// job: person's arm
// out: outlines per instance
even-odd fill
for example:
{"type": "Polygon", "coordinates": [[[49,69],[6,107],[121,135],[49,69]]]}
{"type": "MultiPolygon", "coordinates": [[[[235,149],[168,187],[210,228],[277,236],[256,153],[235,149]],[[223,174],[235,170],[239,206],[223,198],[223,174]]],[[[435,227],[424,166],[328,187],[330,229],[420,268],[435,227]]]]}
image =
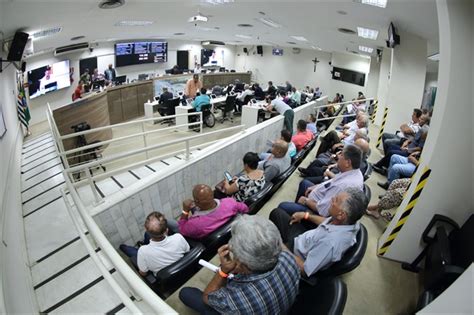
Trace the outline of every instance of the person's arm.
{"type": "Polygon", "coordinates": [[[264,167],[264,173],[265,179],[268,183],[269,182],[279,174],[279,170],[276,166],[270,165],[271,166],[264,167]]]}
{"type": "Polygon", "coordinates": [[[402,124],[400,127],[400,131],[402,131],[404,135],[414,135],[414,132],[412,128],[411,128],[406,124],[402,124]]]}
{"type": "Polygon", "coordinates": [[[205,289],[203,293],[203,302],[209,305],[209,294],[218,290],[225,286],[227,282],[227,278],[228,274],[232,272],[235,268],[236,264],[232,259],[230,255],[230,249],[228,244],[225,244],[218,249],[218,253],[221,264],[220,265],[220,272],[216,273],[212,280],[210,282],[205,289]]]}
{"type": "Polygon", "coordinates": [[[137,255],[137,265],[139,273],[144,277],[147,275],[149,270],[147,266],[146,262],[140,249],[139,248],[137,255]]]}
{"type": "Polygon", "coordinates": [[[415,165],[416,166],[418,166],[419,162],[418,158],[419,156],[419,152],[415,152],[411,154],[408,157],[408,161],[415,165]]]}
{"type": "Polygon", "coordinates": [[[273,105],[270,103],[268,103],[265,107],[266,110],[270,112],[273,110],[273,105]]]}
{"type": "Polygon", "coordinates": [[[319,215],[313,214],[309,212],[296,212],[292,214],[290,222],[290,225],[301,222],[303,220],[309,221],[317,225],[319,225],[324,222],[326,218],[319,215]]]}
{"type": "Polygon", "coordinates": [[[411,142],[410,140],[404,140],[406,141],[402,144],[401,149],[403,150],[407,150],[408,146],[411,142]]]}
{"type": "Polygon", "coordinates": [[[224,185],[224,189],[227,195],[231,195],[239,191],[239,187],[237,182],[238,180],[235,176],[231,185],[225,178],[224,185]]]}
{"type": "Polygon", "coordinates": [[[282,243],[282,249],[292,254],[293,258],[294,257],[298,267],[299,268],[301,273],[303,274],[304,272],[304,260],[300,257],[291,252],[286,245],[282,243]]]}

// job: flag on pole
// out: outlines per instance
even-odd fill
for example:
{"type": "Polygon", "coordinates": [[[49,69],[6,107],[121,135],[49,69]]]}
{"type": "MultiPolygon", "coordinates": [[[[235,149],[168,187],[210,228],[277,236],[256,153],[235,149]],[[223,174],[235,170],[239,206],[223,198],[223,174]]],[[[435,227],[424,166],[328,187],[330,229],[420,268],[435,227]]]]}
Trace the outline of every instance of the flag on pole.
{"type": "Polygon", "coordinates": [[[17,71],[17,111],[18,117],[22,125],[29,131],[29,122],[31,118],[26,98],[23,79],[23,73],[19,71],[18,73],[17,71]]]}

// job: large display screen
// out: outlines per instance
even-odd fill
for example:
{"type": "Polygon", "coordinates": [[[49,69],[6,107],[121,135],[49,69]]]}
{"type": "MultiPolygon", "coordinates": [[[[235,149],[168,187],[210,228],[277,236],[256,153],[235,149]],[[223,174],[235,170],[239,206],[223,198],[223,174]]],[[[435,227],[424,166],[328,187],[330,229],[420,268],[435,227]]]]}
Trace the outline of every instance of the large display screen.
{"type": "Polygon", "coordinates": [[[166,62],[167,60],[168,46],[167,42],[160,42],[154,41],[152,42],[139,42],[117,43],[115,45],[115,66],[118,67],[140,64],[153,63],[166,62]]]}
{"type": "Polygon", "coordinates": [[[208,66],[223,66],[224,55],[224,51],[222,49],[218,51],[219,50],[206,49],[202,49],[201,52],[201,66],[205,67],[208,66]]]}
{"type": "Polygon", "coordinates": [[[29,98],[32,99],[45,94],[51,92],[64,88],[71,86],[70,75],[69,59],[64,61],[58,62],[51,65],[48,65],[29,71],[28,72],[29,98]]]}
{"type": "Polygon", "coordinates": [[[281,56],[283,55],[283,49],[279,48],[273,48],[272,50],[272,54],[274,55],[281,56]]]}

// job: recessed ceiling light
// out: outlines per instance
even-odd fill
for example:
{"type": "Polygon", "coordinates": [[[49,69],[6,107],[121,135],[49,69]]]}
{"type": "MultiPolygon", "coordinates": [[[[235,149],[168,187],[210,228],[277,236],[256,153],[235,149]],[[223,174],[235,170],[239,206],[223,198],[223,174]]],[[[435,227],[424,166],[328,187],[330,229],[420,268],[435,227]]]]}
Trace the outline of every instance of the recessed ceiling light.
{"type": "Polygon", "coordinates": [[[316,50],[321,50],[323,49],[318,46],[312,46],[310,47],[316,50]]]}
{"type": "Polygon", "coordinates": [[[342,10],[339,10],[335,12],[339,13],[337,14],[343,15],[347,15],[347,12],[342,10]]]}
{"type": "Polygon", "coordinates": [[[360,45],[359,44],[359,49],[360,51],[369,53],[369,54],[373,52],[373,48],[360,45]]]}
{"type": "Polygon", "coordinates": [[[264,15],[266,14],[262,11],[257,12],[262,15],[264,15]]]}
{"type": "Polygon", "coordinates": [[[117,8],[121,6],[125,3],[125,0],[103,0],[97,5],[102,9],[112,9],[117,8]]]}
{"type": "Polygon", "coordinates": [[[439,61],[439,53],[435,53],[437,54],[434,54],[430,56],[428,56],[428,59],[434,61],[439,61]]]}
{"type": "Polygon", "coordinates": [[[76,36],[71,38],[71,39],[69,40],[74,41],[85,38],[85,36],[81,36],[83,35],[79,36],[76,36]]]}
{"type": "Polygon", "coordinates": [[[305,37],[301,36],[289,36],[296,40],[301,41],[307,42],[308,41],[305,37]]]}
{"type": "Polygon", "coordinates": [[[241,23],[241,24],[236,25],[239,27],[253,27],[253,25],[245,23],[241,23]]]}
{"type": "Polygon", "coordinates": [[[219,28],[210,27],[206,27],[198,25],[194,28],[201,31],[215,31],[219,29],[219,28]]]}
{"type": "Polygon", "coordinates": [[[361,27],[357,27],[358,32],[358,36],[364,38],[375,40],[376,40],[379,32],[376,30],[361,27]]]}
{"type": "Polygon", "coordinates": [[[203,0],[201,1],[208,4],[217,5],[221,5],[229,3],[233,3],[235,1],[233,0],[203,0]]]}
{"type": "Polygon", "coordinates": [[[354,30],[346,28],[338,28],[338,31],[345,34],[356,34],[356,32],[354,30]]]}
{"type": "Polygon", "coordinates": [[[124,20],[116,23],[115,26],[145,26],[152,25],[153,23],[153,21],[149,21],[133,20],[124,20]]]}
{"type": "Polygon", "coordinates": [[[296,42],[288,41],[287,43],[289,44],[296,45],[296,42]]]}
{"type": "Polygon", "coordinates": [[[274,21],[268,18],[258,18],[258,22],[259,21],[264,24],[270,27],[276,28],[280,28],[281,26],[281,25],[274,21]]]}
{"type": "Polygon", "coordinates": [[[235,36],[240,38],[247,39],[251,39],[252,37],[253,36],[238,34],[235,35],[235,36]]]}
{"type": "Polygon", "coordinates": [[[386,8],[387,4],[387,0],[353,0],[360,3],[374,6],[382,8],[386,8]]]}
{"type": "Polygon", "coordinates": [[[175,33],[173,34],[177,36],[185,35],[185,33],[181,32],[177,32],[175,33]]]}
{"type": "Polygon", "coordinates": [[[37,31],[29,35],[33,38],[33,40],[43,39],[42,38],[51,36],[56,34],[62,31],[62,27],[52,27],[54,28],[45,29],[37,31]]]}

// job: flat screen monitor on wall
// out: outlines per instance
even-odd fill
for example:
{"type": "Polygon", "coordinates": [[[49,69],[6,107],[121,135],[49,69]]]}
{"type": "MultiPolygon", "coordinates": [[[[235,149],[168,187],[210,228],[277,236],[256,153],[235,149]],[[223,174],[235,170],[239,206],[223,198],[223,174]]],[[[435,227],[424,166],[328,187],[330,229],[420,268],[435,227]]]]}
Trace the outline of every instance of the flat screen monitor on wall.
{"type": "Polygon", "coordinates": [[[283,54],[283,49],[279,48],[273,48],[272,50],[272,54],[278,56],[282,56],[283,54]]]}
{"type": "Polygon", "coordinates": [[[395,46],[400,44],[400,36],[396,33],[396,29],[393,23],[390,23],[388,30],[388,39],[386,42],[388,48],[394,48],[395,46]]]}
{"type": "Polygon", "coordinates": [[[201,52],[201,66],[223,66],[223,59],[224,51],[222,50],[219,51],[211,49],[202,49],[201,52]]]}
{"type": "Polygon", "coordinates": [[[68,87],[71,85],[70,77],[70,73],[69,60],[58,62],[51,65],[47,65],[30,71],[28,71],[28,77],[29,93],[30,99],[33,99],[44,94],[68,87]]]}
{"type": "Polygon", "coordinates": [[[121,67],[131,65],[153,63],[160,63],[167,62],[168,50],[168,43],[155,41],[151,42],[145,41],[140,42],[115,43],[115,67],[121,67]]]}

